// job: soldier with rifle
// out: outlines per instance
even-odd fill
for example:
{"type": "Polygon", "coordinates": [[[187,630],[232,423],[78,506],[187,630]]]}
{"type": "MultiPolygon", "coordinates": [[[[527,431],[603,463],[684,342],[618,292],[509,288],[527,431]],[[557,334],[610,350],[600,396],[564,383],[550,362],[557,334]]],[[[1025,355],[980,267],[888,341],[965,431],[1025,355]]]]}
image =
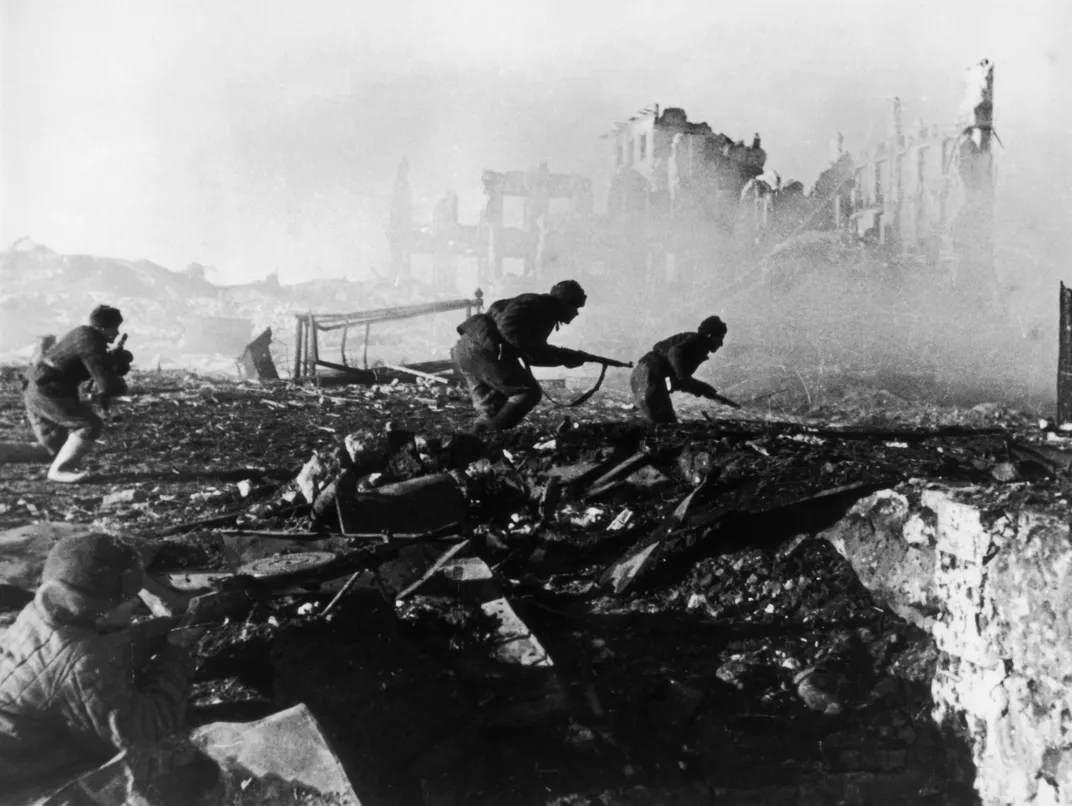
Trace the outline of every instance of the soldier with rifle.
{"type": "Polygon", "coordinates": [[[75,469],[91,450],[103,427],[103,420],[79,395],[80,384],[91,379],[94,385],[94,400],[106,411],[112,397],[125,394],[127,388],[123,377],[129,372],[133,356],[124,347],[125,335],[113,351],[107,348],[118,336],[123,317],[118,309],[101,304],[91,312],[89,324],[76,327],[39,356],[25,373],[24,400],[28,419],[36,437],[53,458],[47,477],[53,482],[72,483],[80,481],[86,474],[75,469]]]}
{"type": "Polygon", "coordinates": [[[653,424],[678,422],[670,397],[670,391],[681,391],[739,408],[735,402],[721,395],[710,385],[693,377],[697,368],[721,347],[728,329],[724,322],[717,316],[710,316],[703,321],[696,332],[685,332],[674,335],[655,344],[653,348],[639,360],[631,375],[630,383],[635,402],[644,419],[653,424]]]}
{"type": "Polygon", "coordinates": [[[458,327],[460,338],[454,349],[454,357],[460,374],[465,378],[478,417],[475,426],[476,430],[500,431],[515,427],[542,399],[543,391],[531,371],[531,366],[562,366],[573,368],[588,362],[601,363],[605,366],[632,367],[631,363],[620,362],[581,351],[549,345],[547,338],[563,324],[571,323],[586,302],[586,294],[575,280],[566,280],[555,284],[548,294],[526,293],[493,303],[485,313],[472,316],[458,327]]]}

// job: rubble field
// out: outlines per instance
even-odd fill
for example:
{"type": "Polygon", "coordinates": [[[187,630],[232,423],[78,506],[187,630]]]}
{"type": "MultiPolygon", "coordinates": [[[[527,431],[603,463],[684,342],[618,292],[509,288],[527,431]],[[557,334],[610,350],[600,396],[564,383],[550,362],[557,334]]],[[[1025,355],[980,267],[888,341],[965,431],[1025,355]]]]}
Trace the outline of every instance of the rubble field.
{"type": "MultiPolygon", "coordinates": [[[[256,719],[301,701],[317,716],[364,804],[805,804],[974,803],[972,756],[955,729],[940,729],[932,719],[930,686],[939,653],[929,635],[878,605],[832,545],[818,536],[868,493],[909,482],[978,488],[994,508],[1067,507],[1063,434],[1032,415],[992,404],[960,409],[907,401],[877,389],[842,402],[825,400],[821,420],[805,407],[727,409],[675,399],[684,423],[643,429],[621,391],[607,388],[582,407],[566,410],[544,403],[515,432],[478,438],[466,432],[472,415],[467,396],[454,385],[422,381],[381,386],[323,386],[224,380],[185,372],[133,373],[130,398],[111,409],[89,482],[66,487],[46,483],[44,464],[0,464],[0,529],[47,521],[145,538],[154,556],[149,570],[159,579],[246,603],[213,620],[202,643],[192,714],[196,722],[256,719]],[[241,562],[313,551],[329,554],[329,565],[286,587],[235,571],[241,562]],[[405,491],[398,527],[363,527],[362,501],[393,484],[405,491]],[[458,492],[464,517],[453,520],[447,487],[458,492]]],[[[0,391],[0,442],[30,442],[17,383],[9,374],[0,391]]],[[[22,599],[0,596],[0,623],[10,623],[22,599]]],[[[556,399],[572,393],[549,383],[556,399]]]]}

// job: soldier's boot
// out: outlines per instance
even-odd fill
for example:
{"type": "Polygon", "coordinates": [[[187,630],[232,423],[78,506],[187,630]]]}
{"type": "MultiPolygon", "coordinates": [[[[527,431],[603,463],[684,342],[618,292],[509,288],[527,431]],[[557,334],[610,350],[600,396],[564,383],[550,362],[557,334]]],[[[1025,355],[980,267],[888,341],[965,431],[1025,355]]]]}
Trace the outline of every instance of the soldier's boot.
{"type": "Polygon", "coordinates": [[[71,434],[57,453],[48,471],[47,478],[53,482],[62,483],[76,483],[82,480],[88,473],[75,471],[79,464],[92,449],[95,441],[86,439],[75,434],[71,434]]]}

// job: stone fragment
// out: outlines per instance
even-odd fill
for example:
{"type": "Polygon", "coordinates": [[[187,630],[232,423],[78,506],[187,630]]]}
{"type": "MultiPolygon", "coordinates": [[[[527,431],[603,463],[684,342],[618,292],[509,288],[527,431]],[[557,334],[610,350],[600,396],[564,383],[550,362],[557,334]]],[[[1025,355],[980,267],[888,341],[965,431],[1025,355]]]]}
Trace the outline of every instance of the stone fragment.
{"type": "Polygon", "coordinates": [[[135,488],[120,491],[104,496],[102,500],[101,506],[106,508],[122,504],[137,503],[144,502],[147,498],[146,492],[135,488]]]}
{"type": "Polygon", "coordinates": [[[847,679],[839,673],[811,667],[797,674],[794,679],[798,695],[809,709],[828,715],[836,715],[841,713],[843,709],[842,696],[848,685],[847,679]]]}

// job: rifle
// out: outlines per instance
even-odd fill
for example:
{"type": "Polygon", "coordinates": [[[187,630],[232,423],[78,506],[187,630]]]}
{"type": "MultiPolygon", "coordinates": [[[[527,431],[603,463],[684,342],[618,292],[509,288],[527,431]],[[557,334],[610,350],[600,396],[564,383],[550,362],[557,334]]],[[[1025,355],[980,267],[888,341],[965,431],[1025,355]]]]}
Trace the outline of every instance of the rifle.
{"type": "Polygon", "coordinates": [[[634,366],[633,362],[624,362],[609,358],[578,350],[570,350],[574,357],[581,360],[586,363],[597,363],[601,364],[605,367],[612,366],[610,367],[631,368],[634,366]]]}
{"type": "Polygon", "coordinates": [[[736,402],[716,392],[712,394],[708,395],[709,398],[735,409],[740,409],[743,407],[736,402]]]}
{"type": "MultiPolygon", "coordinates": [[[[543,392],[544,397],[555,406],[561,408],[569,408],[581,405],[589,400],[602,385],[608,366],[627,368],[633,368],[633,362],[623,362],[578,350],[569,350],[570,355],[584,363],[598,363],[602,365],[600,374],[594,386],[570,402],[559,402],[545,392],[543,392]]],[[[529,367],[526,360],[525,365],[529,367]]]]}

